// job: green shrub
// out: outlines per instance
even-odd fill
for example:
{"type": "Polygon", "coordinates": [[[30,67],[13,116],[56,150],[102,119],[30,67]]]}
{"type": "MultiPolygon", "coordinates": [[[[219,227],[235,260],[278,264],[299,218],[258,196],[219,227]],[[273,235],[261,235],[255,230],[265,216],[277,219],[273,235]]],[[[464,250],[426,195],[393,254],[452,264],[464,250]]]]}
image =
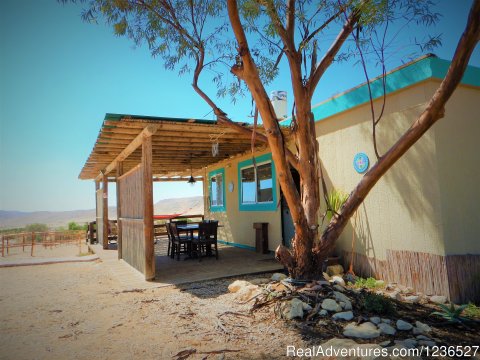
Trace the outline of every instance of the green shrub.
{"type": "Polygon", "coordinates": [[[363,306],[366,311],[380,315],[391,315],[395,313],[395,309],[390,299],[387,298],[381,295],[376,294],[372,293],[368,293],[364,299],[363,306]]]}
{"type": "Polygon", "coordinates": [[[49,230],[48,226],[46,224],[38,223],[33,223],[35,224],[30,224],[25,227],[26,231],[31,232],[45,232],[49,230]]]}
{"type": "Polygon", "coordinates": [[[348,284],[358,288],[364,288],[373,289],[378,288],[383,286],[378,284],[377,285],[377,281],[375,278],[371,277],[367,278],[367,279],[359,277],[358,277],[355,282],[355,284],[351,284],[351,283],[348,284]]]}
{"type": "Polygon", "coordinates": [[[328,223],[331,220],[334,214],[339,212],[341,208],[348,198],[349,195],[341,191],[337,190],[333,190],[327,195],[329,206],[330,204],[331,209],[327,209],[326,214],[325,213],[328,223]]]}
{"type": "Polygon", "coordinates": [[[480,307],[479,307],[474,304],[470,302],[470,303],[467,304],[467,306],[464,311],[464,315],[471,318],[480,318],[480,307]]]}

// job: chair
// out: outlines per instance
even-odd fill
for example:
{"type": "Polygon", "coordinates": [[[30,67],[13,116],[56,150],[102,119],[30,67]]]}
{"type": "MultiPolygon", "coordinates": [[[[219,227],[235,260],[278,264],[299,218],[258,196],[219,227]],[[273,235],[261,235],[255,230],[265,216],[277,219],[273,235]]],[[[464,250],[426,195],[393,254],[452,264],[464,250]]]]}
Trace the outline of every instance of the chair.
{"type": "Polygon", "coordinates": [[[199,224],[199,228],[198,237],[195,237],[192,241],[192,247],[192,251],[195,251],[198,255],[200,262],[202,258],[202,251],[204,248],[207,255],[212,252],[212,245],[214,246],[215,254],[217,261],[218,259],[218,245],[217,241],[218,221],[211,221],[207,222],[203,222],[199,224]]]}
{"type": "Polygon", "coordinates": [[[177,261],[181,260],[180,259],[180,253],[190,253],[191,249],[191,243],[192,239],[184,236],[180,236],[178,232],[177,225],[174,223],[167,223],[167,230],[169,238],[169,254],[172,259],[177,255],[177,261]],[[171,246],[171,254],[170,251],[170,244],[171,246]]]}

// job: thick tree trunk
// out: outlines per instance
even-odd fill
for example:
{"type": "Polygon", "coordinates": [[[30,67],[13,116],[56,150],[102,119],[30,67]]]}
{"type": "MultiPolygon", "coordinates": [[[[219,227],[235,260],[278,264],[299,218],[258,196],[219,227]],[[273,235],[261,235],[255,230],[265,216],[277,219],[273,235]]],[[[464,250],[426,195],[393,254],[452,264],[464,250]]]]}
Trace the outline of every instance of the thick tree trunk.
{"type": "Polygon", "coordinates": [[[475,47],[480,40],[480,0],[475,0],[471,8],[466,28],[461,37],[457,46],[454,57],[451,63],[446,76],[433,96],[425,110],[405,133],[365,175],[360,182],[352,192],[340,211],[340,216],[334,217],[322,235],[320,242],[313,250],[318,262],[324,260],[334,248],[336,241],[352,216],[374,186],[380,179],[425,133],[437,121],[444,116],[445,105],[460,82],[468,64],[471,55],[475,47]]]}

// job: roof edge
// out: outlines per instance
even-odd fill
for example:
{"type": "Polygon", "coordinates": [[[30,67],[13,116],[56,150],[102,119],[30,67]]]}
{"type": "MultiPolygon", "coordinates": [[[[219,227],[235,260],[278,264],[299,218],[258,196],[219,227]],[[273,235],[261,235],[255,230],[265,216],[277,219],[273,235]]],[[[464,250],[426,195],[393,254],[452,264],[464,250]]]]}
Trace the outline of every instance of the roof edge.
{"type": "MultiPolygon", "coordinates": [[[[432,78],[443,79],[447,72],[451,62],[440,58],[433,54],[427,54],[406,64],[400,66],[390,71],[386,75],[386,95],[392,93],[432,78]]],[[[369,102],[370,99],[368,87],[368,83],[364,82],[346,91],[331,97],[313,106],[312,111],[316,122],[369,102]]],[[[466,70],[460,84],[478,87],[480,87],[480,68],[469,65],[466,70]]],[[[369,81],[372,94],[374,100],[383,96],[383,76],[381,75],[369,81]]],[[[287,125],[291,122],[291,118],[283,121],[283,125],[287,125]]]]}

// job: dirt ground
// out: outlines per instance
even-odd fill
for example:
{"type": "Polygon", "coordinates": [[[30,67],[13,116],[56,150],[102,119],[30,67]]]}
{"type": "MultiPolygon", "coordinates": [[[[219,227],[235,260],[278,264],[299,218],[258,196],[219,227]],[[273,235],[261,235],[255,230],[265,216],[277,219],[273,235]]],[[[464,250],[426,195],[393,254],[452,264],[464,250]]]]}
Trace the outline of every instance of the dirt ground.
{"type": "Polygon", "coordinates": [[[5,262],[14,262],[20,259],[27,259],[50,258],[73,257],[77,256],[81,253],[82,254],[88,253],[88,245],[82,241],[79,246],[75,244],[65,244],[50,246],[36,245],[34,246],[33,257],[31,255],[31,246],[26,246],[24,250],[22,247],[17,247],[8,249],[8,255],[5,249],[5,256],[0,258],[0,263],[5,262]]]}
{"type": "Polygon", "coordinates": [[[287,345],[305,346],[298,329],[274,318],[270,312],[259,312],[248,316],[248,305],[237,303],[233,294],[228,293],[227,286],[233,280],[218,280],[176,287],[158,288],[141,291],[126,291],[115,278],[109,275],[100,261],[88,263],[73,263],[5,268],[0,268],[0,359],[181,359],[182,355],[192,353],[188,359],[275,359],[285,356],[287,345]]]}

